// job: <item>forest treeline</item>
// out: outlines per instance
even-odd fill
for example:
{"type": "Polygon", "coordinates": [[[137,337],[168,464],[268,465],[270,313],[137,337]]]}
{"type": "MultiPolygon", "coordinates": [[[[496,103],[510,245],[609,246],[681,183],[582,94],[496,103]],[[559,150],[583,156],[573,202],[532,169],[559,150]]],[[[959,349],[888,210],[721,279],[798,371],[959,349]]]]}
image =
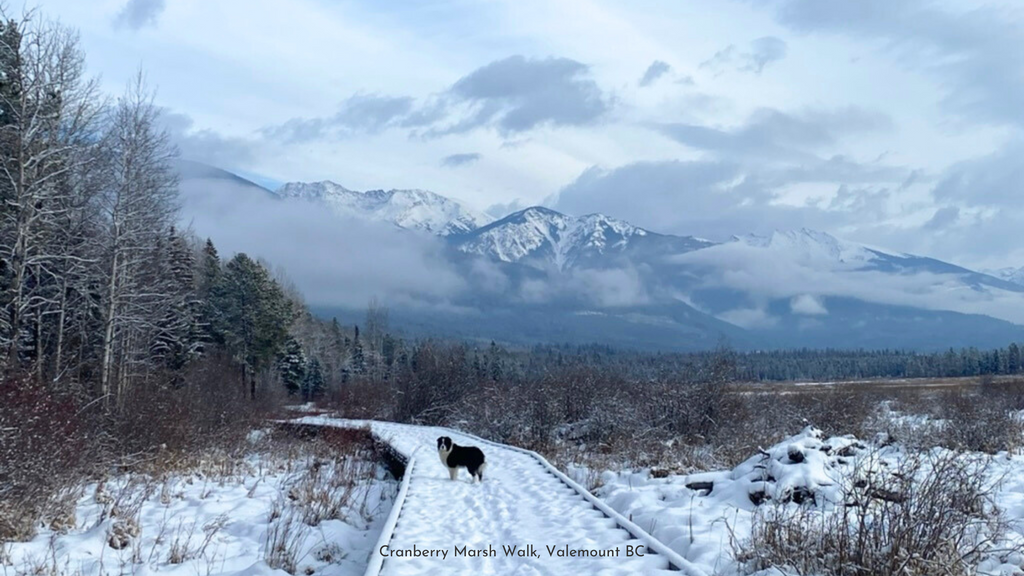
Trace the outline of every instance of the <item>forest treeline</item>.
{"type": "Polygon", "coordinates": [[[249,396],[254,395],[256,375],[276,353],[301,306],[263,266],[241,253],[221,263],[212,242],[201,243],[174,227],[179,214],[175,154],[141,72],[120,97],[111,99],[99,92],[97,80],[86,76],[85,59],[74,31],[44,20],[5,18],[0,27],[0,311],[0,365],[6,380],[14,379],[97,400],[98,404],[114,410],[139,388],[183,385],[182,370],[200,359],[225,354],[242,370],[238,380],[249,383],[249,396]]]}
{"type": "Polygon", "coordinates": [[[724,345],[710,351],[687,353],[654,353],[625,351],[603,346],[536,346],[527,351],[508,355],[509,361],[528,372],[544,371],[547,367],[581,364],[618,370],[637,379],[662,378],[673,374],[700,373],[706,366],[726,357],[732,366],[732,379],[747,382],[772,381],[833,381],[884,378],[934,378],[1024,374],[1024,343],[1011,342],[1004,348],[985,350],[975,348],[951,349],[935,352],[891,349],[877,350],[808,349],[738,352],[724,345]]]}

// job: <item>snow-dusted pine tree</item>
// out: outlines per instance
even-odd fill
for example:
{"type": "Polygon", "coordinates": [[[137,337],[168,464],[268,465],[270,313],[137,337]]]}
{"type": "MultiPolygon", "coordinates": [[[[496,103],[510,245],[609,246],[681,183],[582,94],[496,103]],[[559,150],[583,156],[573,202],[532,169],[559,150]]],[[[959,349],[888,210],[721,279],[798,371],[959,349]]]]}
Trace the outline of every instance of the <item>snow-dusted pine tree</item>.
{"type": "Polygon", "coordinates": [[[256,372],[268,367],[288,338],[288,330],[295,317],[292,302],[270,275],[266,268],[243,253],[238,253],[226,266],[221,278],[213,288],[211,299],[212,305],[216,312],[213,329],[216,335],[241,364],[243,371],[243,380],[249,388],[250,395],[256,396],[256,372]]]}
{"type": "Polygon", "coordinates": [[[306,357],[298,341],[293,337],[289,337],[282,350],[278,355],[276,365],[283,384],[289,395],[294,395],[304,390],[307,362],[306,357]]]}
{"type": "Polygon", "coordinates": [[[186,239],[172,226],[167,240],[158,247],[159,253],[156,257],[160,277],[155,280],[155,284],[163,286],[167,297],[163,305],[164,311],[157,324],[152,346],[152,354],[168,368],[175,383],[180,383],[180,371],[190,362],[198,358],[203,350],[202,308],[197,296],[196,267],[194,255],[186,239]]]}
{"type": "Polygon", "coordinates": [[[354,335],[352,345],[352,353],[349,362],[349,370],[351,374],[358,375],[364,374],[366,370],[366,365],[362,341],[361,342],[358,324],[354,330],[354,335]]]}
{"type": "Polygon", "coordinates": [[[303,394],[305,401],[312,401],[322,396],[325,388],[325,378],[320,360],[315,357],[308,360],[305,370],[305,378],[303,382],[303,394]]]}

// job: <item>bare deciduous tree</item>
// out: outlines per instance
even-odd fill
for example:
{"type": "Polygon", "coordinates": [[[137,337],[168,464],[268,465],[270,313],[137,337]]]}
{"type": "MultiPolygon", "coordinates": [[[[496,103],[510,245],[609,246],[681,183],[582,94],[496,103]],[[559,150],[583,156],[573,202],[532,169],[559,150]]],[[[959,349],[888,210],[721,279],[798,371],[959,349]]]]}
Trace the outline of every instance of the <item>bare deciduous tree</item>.
{"type": "Polygon", "coordinates": [[[62,342],[53,343],[45,324],[56,323],[58,335],[67,325],[70,287],[89,256],[76,249],[81,237],[81,208],[95,189],[89,167],[95,160],[98,120],[102,105],[96,81],[85,78],[83,57],[76,33],[55,23],[37,23],[29,17],[14,21],[0,8],[0,129],[0,283],[0,296],[4,310],[0,324],[0,347],[5,368],[43,373],[47,348],[62,347],[62,342]]]}
{"type": "Polygon", "coordinates": [[[103,275],[105,279],[102,301],[103,337],[100,379],[100,394],[118,397],[137,379],[144,378],[150,343],[159,319],[163,318],[168,301],[165,285],[152,277],[158,274],[154,250],[167,235],[174,221],[177,205],[177,178],[170,163],[177,153],[157,124],[157,112],[141,71],[112,111],[104,146],[110,181],[101,195],[99,203],[104,221],[104,233],[101,239],[103,275]]]}

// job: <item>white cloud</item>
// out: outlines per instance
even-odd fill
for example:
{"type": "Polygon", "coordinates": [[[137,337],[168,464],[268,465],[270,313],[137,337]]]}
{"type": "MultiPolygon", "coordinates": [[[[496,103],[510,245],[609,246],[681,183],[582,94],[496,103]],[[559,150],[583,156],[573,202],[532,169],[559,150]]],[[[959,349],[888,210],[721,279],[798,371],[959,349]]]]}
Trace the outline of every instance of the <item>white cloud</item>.
{"type": "Polygon", "coordinates": [[[813,316],[818,315],[826,315],[828,312],[823,303],[823,299],[819,296],[815,296],[807,294],[802,294],[791,299],[790,304],[791,311],[796,314],[813,316]]]}
{"type": "Polygon", "coordinates": [[[703,267],[707,271],[702,277],[702,286],[731,288],[745,292],[763,300],[789,299],[794,312],[800,307],[804,314],[815,309],[809,300],[830,297],[847,297],[875,303],[985,315],[1024,325],[1024,293],[988,287],[972,287],[953,274],[925,272],[895,274],[862,268],[855,262],[835,262],[830,268],[821,260],[802,261],[799,257],[788,258],[777,252],[767,255],[763,249],[738,242],[733,242],[673,257],[676,262],[703,267]]]}
{"type": "Polygon", "coordinates": [[[388,225],[356,220],[342,220],[318,204],[275,200],[250,188],[211,179],[190,179],[182,184],[183,223],[190,226],[202,237],[211,237],[222,254],[241,252],[261,258],[284,269],[311,304],[361,307],[374,295],[389,303],[411,306],[444,306],[467,287],[466,282],[446,259],[441,241],[432,236],[404,231],[388,225]]]}
{"type": "Polygon", "coordinates": [[[136,30],[146,26],[156,26],[158,20],[165,7],[165,0],[128,0],[128,1],[114,19],[115,26],[122,27],[128,27],[136,30]]]}
{"type": "Polygon", "coordinates": [[[768,65],[784,59],[787,53],[787,43],[776,37],[762,37],[752,41],[748,50],[740,50],[734,45],[730,45],[723,49],[718,51],[709,59],[701,63],[701,68],[707,68],[718,74],[722,73],[727,67],[743,72],[749,72],[760,75],[768,65]]]}
{"type": "Polygon", "coordinates": [[[946,259],[984,261],[987,266],[1022,264],[1024,237],[1005,234],[1022,213],[997,214],[1013,203],[1013,168],[1022,132],[1024,12],[1013,2],[982,1],[970,6],[911,0],[896,5],[885,0],[777,0],[746,2],[640,0],[626,4],[609,0],[501,0],[486,3],[384,4],[369,1],[293,0],[284,11],[277,0],[101,0],[39,0],[41,11],[81,30],[89,70],[100,75],[107,90],[118,94],[141,62],[158,90],[158,103],[185,116],[190,124],[179,139],[190,156],[284,181],[333,179],[353,188],[427,188],[464,200],[477,209],[521,199],[523,205],[538,204],[580,178],[635,167],[701,162],[735,166],[735,179],[727,183],[737,216],[715,226],[716,211],[692,210],[685,196],[694,190],[694,205],[712,205],[700,174],[657,179],[619,191],[629,199],[650,200],[643,186],[684,197],[677,204],[607,201],[603,191],[592,205],[580,194],[570,203],[576,211],[608,210],[612,215],[666,226],[666,231],[743,233],[751,228],[813,225],[946,259]],[[936,188],[936,180],[968,171],[971,159],[993,158],[991,178],[980,169],[936,188]],[[409,137],[408,131],[434,124],[444,111],[454,113],[427,139],[409,137]],[[438,160],[471,152],[487,159],[453,169],[438,160]],[[838,118],[809,117],[810,110],[867,112],[845,115],[846,125],[828,124],[838,118]],[[789,161],[788,172],[753,170],[752,163],[789,161]],[[503,96],[490,91],[496,78],[519,79],[503,96]],[[957,208],[959,219],[922,228],[936,213],[948,219],[957,208]],[[893,181],[910,172],[923,177],[906,188],[893,181]],[[110,30],[113,20],[128,28],[146,28],[143,35],[110,30]],[[720,50],[719,65],[700,66],[720,50]],[[850,217],[862,204],[868,217],[850,217]],[[749,206],[777,220],[765,222],[749,206]],[[758,117],[758,109],[783,115],[758,117]],[[694,222],[697,229],[671,228],[694,222]]]}
{"type": "Polygon", "coordinates": [[[720,319],[740,327],[750,329],[758,329],[774,327],[778,323],[779,319],[769,314],[765,309],[759,308],[739,308],[724,312],[718,315],[720,319]]]}
{"type": "MultiPolygon", "coordinates": [[[[665,62],[660,60],[656,60],[648,67],[638,83],[639,87],[646,87],[651,85],[663,76],[671,71],[671,66],[665,62]]],[[[689,78],[690,82],[692,82],[692,78],[689,78]]]]}
{"type": "Polygon", "coordinates": [[[450,168],[455,168],[472,164],[479,161],[482,156],[478,153],[458,153],[446,156],[441,161],[442,166],[450,168]]]}

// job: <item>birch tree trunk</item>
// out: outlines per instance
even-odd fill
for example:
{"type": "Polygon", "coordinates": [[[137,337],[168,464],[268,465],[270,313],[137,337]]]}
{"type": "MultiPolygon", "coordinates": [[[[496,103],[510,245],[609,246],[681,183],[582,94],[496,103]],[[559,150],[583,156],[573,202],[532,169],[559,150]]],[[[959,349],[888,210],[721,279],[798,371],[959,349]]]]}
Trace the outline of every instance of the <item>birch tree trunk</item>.
{"type": "Polygon", "coordinates": [[[110,183],[100,198],[106,223],[104,253],[106,282],[102,311],[104,328],[103,333],[100,387],[101,395],[113,394],[118,401],[139,380],[145,380],[148,371],[157,367],[145,344],[155,339],[159,322],[165,315],[169,300],[168,287],[169,280],[158,266],[153,266],[154,247],[159,245],[172,227],[177,207],[177,180],[170,163],[176,154],[166,135],[157,128],[157,113],[140,72],[114,108],[105,142],[110,166],[110,183]]]}
{"type": "Polygon", "coordinates": [[[8,371],[22,369],[41,378],[48,359],[49,318],[60,305],[59,276],[70,255],[56,240],[63,221],[84,194],[80,179],[72,176],[94,160],[98,114],[102,103],[94,82],[84,78],[84,59],[75,33],[56,24],[12,20],[0,7],[0,154],[0,304],[4,311],[0,327],[0,360],[8,371]]]}

